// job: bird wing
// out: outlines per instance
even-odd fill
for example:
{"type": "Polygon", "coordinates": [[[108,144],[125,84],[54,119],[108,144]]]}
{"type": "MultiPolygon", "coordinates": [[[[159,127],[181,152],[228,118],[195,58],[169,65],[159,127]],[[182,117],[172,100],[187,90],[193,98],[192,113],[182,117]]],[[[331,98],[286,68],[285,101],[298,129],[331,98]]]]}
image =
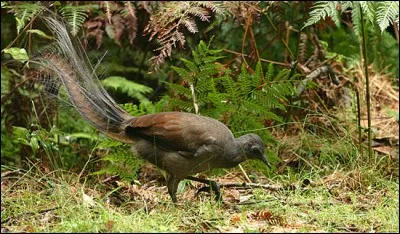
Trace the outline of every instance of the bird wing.
{"type": "Polygon", "coordinates": [[[162,112],[164,113],[152,114],[131,119],[125,129],[128,136],[144,138],[152,142],[157,146],[165,150],[176,151],[185,156],[195,156],[207,149],[207,146],[218,147],[223,148],[225,144],[234,139],[232,134],[228,128],[217,120],[188,113],[180,112],[162,112]]]}

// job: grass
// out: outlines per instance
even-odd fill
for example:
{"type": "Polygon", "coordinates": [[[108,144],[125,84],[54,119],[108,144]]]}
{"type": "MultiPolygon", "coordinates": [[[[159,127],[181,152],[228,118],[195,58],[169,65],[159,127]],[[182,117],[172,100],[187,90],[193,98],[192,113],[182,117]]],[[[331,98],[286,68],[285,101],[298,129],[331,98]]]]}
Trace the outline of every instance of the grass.
{"type": "MultiPolygon", "coordinates": [[[[247,161],[242,165],[249,178],[260,184],[269,184],[282,187],[282,189],[243,188],[237,187],[223,187],[223,203],[215,202],[209,194],[203,193],[195,197],[195,193],[202,185],[196,182],[184,181],[178,189],[178,205],[172,203],[165,186],[165,177],[156,169],[148,164],[142,165],[136,182],[132,184],[117,178],[106,180],[104,175],[86,175],[94,169],[84,170],[84,174],[58,170],[51,172],[40,164],[32,164],[27,171],[2,165],[1,188],[1,208],[2,232],[388,232],[399,233],[399,176],[398,147],[395,154],[376,153],[370,158],[360,151],[355,143],[356,130],[349,120],[336,120],[325,115],[309,115],[303,123],[280,132],[273,132],[279,143],[272,151],[275,156],[269,155],[273,165],[272,169],[268,169],[261,163],[254,161],[247,161]]],[[[237,168],[230,170],[217,170],[207,175],[218,182],[242,182],[246,181],[242,171],[237,168]]],[[[89,161],[86,168],[94,168],[93,162],[89,161]]],[[[349,114],[344,114],[343,118],[349,118],[349,114]]]]}
{"type": "MultiPolygon", "coordinates": [[[[179,204],[175,205],[171,202],[161,175],[155,180],[141,180],[142,185],[132,184],[117,180],[111,183],[101,182],[100,177],[86,176],[77,181],[78,175],[70,172],[45,173],[35,164],[27,171],[13,169],[2,166],[2,191],[1,196],[2,232],[215,232],[346,232],[399,232],[399,202],[398,163],[378,154],[371,161],[355,160],[350,164],[340,164],[343,160],[341,152],[352,152],[351,146],[334,142],[317,139],[318,144],[311,144],[313,136],[308,137],[303,136],[309,147],[306,151],[323,156],[320,160],[306,157],[300,150],[305,145],[298,143],[298,148],[289,147],[292,151],[301,154],[302,160],[297,161],[297,166],[288,167],[279,174],[268,172],[269,178],[257,170],[251,170],[253,162],[243,165],[250,178],[256,178],[261,184],[270,183],[283,186],[292,185],[292,189],[270,190],[258,188],[249,189],[237,188],[223,188],[224,203],[217,203],[206,193],[193,197],[200,184],[186,181],[178,194],[179,204]],[[333,168],[329,163],[339,163],[333,168]],[[336,150],[327,146],[336,145],[336,150]]],[[[242,181],[242,172],[235,168],[227,174],[213,178],[222,181],[242,181]]],[[[288,148],[284,140],[280,149],[288,148]]]]}

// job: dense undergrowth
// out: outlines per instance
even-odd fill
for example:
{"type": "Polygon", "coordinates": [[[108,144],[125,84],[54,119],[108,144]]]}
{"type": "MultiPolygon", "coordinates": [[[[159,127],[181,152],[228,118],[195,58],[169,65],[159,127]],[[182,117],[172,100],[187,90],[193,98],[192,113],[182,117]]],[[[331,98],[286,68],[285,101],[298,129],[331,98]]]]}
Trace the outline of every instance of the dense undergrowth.
{"type": "Polygon", "coordinates": [[[2,232],[208,232],[212,231],[223,232],[399,232],[398,93],[398,2],[223,2],[107,2],[99,3],[77,2],[50,2],[46,3],[2,1],[1,136],[1,208],[2,232]],[[133,116],[172,110],[197,113],[215,118],[227,125],[236,137],[253,131],[263,138],[271,168],[254,161],[248,161],[231,170],[220,169],[198,175],[212,178],[222,184],[224,201],[218,204],[206,193],[194,194],[202,185],[189,181],[182,182],[178,190],[179,205],[175,206],[170,200],[165,185],[166,174],[131,154],[129,145],[108,139],[84,121],[72,107],[59,82],[43,79],[29,62],[44,46],[52,42],[52,30],[45,27],[40,17],[46,8],[58,13],[70,26],[71,33],[80,39],[93,62],[102,59],[96,70],[108,92],[133,116]],[[362,50],[367,51],[369,86],[367,90],[362,50]],[[372,154],[368,153],[368,127],[372,132],[372,154]],[[366,49],[361,46],[362,37],[367,40],[366,49]],[[371,105],[365,103],[368,89],[371,105]],[[254,187],[241,186],[244,182],[254,187]]]}

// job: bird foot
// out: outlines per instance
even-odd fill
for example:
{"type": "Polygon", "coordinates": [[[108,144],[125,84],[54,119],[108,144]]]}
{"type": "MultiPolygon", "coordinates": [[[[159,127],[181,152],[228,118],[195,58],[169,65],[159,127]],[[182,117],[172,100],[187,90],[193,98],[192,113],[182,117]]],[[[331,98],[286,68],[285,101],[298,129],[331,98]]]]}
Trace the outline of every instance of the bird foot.
{"type": "Polygon", "coordinates": [[[211,193],[211,191],[214,191],[216,196],[216,198],[215,196],[216,201],[221,201],[222,199],[222,197],[219,189],[219,185],[217,184],[213,185],[215,186],[204,186],[197,190],[196,194],[195,192],[195,197],[196,197],[202,192],[207,192],[211,193]]]}

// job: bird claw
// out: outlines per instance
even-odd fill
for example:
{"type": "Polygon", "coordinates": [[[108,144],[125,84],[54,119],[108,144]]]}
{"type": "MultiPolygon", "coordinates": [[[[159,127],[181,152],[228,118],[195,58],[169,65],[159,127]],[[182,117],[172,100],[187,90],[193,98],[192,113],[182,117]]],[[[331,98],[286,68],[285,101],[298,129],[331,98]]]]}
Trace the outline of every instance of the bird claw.
{"type": "Polygon", "coordinates": [[[222,198],[221,194],[219,190],[219,187],[216,183],[214,187],[212,190],[211,186],[204,186],[197,190],[196,194],[195,192],[195,197],[196,197],[200,194],[198,193],[205,192],[209,192],[214,191],[216,196],[216,201],[221,201],[222,199],[222,198]]]}
{"type": "Polygon", "coordinates": [[[202,186],[200,189],[199,188],[195,194],[195,197],[197,197],[199,193],[204,192],[211,192],[211,187],[209,186],[202,186]]]}

